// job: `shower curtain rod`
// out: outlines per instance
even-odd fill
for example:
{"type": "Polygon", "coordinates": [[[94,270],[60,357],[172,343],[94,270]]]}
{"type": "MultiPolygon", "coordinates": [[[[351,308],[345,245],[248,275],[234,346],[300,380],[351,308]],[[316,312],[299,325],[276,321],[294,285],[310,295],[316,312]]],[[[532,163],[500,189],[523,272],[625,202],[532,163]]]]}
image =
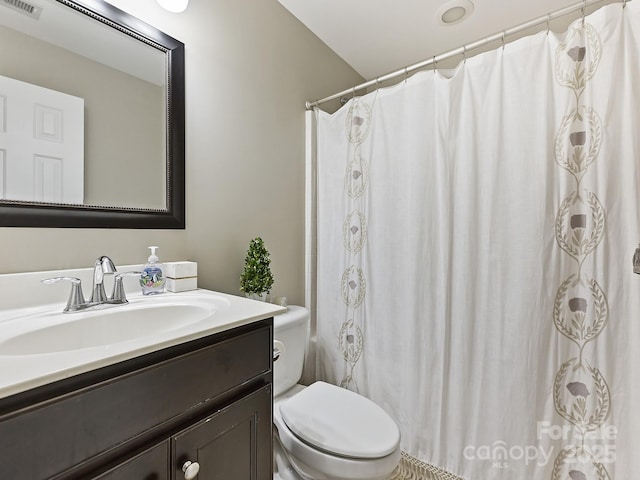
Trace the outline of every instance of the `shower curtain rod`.
{"type": "MultiPolygon", "coordinates": [[[[310,110],[319,105],[338,98],[348,94],[355,96],[355,92],[401,76],[406,76],[411,72],[421,69],[439,62],[461,54],[466,56],[467,52],[495,41],[502,40],[504,46],[504,37],[515,34],[544,23],[548,25],[551,20],[574,12],[582,9],[583,17],[587,7],[603,2],[605,0],[583,0],[583,1],[555,11],[548,14],[510,28],[458,48],[449,51],[431,58],[384,75],[319,100],[311,101],[306,101],[306,109],[310,110]]],[[[623,3],[623,8],[629,0],[621,0],[623,1],[611,3],[623,3]]]]}

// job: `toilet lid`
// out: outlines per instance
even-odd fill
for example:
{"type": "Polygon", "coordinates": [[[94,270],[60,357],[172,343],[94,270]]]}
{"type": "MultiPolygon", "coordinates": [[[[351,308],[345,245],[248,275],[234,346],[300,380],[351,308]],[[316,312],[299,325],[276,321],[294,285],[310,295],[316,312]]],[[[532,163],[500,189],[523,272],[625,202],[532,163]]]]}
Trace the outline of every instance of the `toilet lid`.
{"type": "Polygon", "coordinates": [[[280,412],[287,427],[302,440],[326,452],[352,458],[380,458],[390,454],[398,448],[400,437],[400,432],[395,422],[384,410],[368,399],[351,391],[323,382],[316,382],[280,405],[280,412]]]}

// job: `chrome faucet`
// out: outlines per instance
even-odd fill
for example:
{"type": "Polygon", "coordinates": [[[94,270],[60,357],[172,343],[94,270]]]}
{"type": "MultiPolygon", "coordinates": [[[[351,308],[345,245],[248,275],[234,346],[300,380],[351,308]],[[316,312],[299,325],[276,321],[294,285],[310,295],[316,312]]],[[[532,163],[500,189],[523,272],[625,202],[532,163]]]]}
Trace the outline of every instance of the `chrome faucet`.
{"type": "Polygon", "coordinates": [[[61,281],[70,281],[72,288],[64,312],[76,312],[100,305],[111,304],[124,304],[128,303],[123,285],[123,277],[131,275],[135,275],[139,276],[141,272],[128,272],[117,274],[115,277],[112,294],[109,298],[104,291],[104,276],[107,274],[115,274],[117,271],[115,265],[109,257],[105,256],[100,256],[94,263],[92,295],[88,301],[84,298],[80,279],[73,277],[55,277],[42,280],[42,283],[47,284],[57,283],[61,281]]]}
{"type": "Polygon", "coordinates": [[[116,268],[111,259],[107,256],[99,256],[94,263],[93,280],[93,287],[91,296],[89,300],[89,304],[100,304],[108,301],[104,288],[104,278],[105,274],[111,274],[116,273],[116,268]]]}

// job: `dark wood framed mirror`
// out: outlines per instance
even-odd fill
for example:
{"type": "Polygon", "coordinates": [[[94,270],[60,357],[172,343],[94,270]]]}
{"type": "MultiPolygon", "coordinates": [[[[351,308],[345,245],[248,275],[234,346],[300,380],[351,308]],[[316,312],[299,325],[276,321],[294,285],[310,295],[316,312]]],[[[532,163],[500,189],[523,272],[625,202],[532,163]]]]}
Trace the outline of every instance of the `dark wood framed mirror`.
{"type": "MultiPolygon", "coordinates": [[[[84,127],[80,195],[81,201],[60,200],[56,197],[23,198],[12,194],[7,182],[14,171],[10,166],[12,144],[1,137],[11,128],[9,106],[16,105],[0,90],[0,207],[0,227],[119,228],[185,228],[185,110],[184,45],[170,36],[101,0],[40,0],[32,5],[27,1],[7,2],[0,9],[0,42],[17,47],[0,51],[0,77],[77,97],[84,101],[84,120],[79,123],[84,127]],[[39,67],[50,65],[48,71],[39,72],[24,59],[43,55],[40,61],[31,62],[39,67]],[[49,41],[50,30],[60,30],[63,39],[49,41]],[[49,49],[61,51],[61,60],[50,60],[49,49]],[[148,59],[154,72],[137,72],[148,59]],[[78,63],[91,64],[87,72],[73,70],[78,63]],[[70,84],[58,79],[64,72],[71,79],[70,84]],[[20,51],[30,45],[35,54],[20,51]],[[38,18],[28,18],[35,7],[38,18]],[[12,63],[10,55],[19,60],[12,63]]],[[[59,115],[55,113],[40,120],[45,133],[55,133],[59,115]]],[[[66,166],[51,168],[44,163],[45,178],[58,178],[66,166]]],[[[27,186],[39,182],[28,177],[27,186]]]]}

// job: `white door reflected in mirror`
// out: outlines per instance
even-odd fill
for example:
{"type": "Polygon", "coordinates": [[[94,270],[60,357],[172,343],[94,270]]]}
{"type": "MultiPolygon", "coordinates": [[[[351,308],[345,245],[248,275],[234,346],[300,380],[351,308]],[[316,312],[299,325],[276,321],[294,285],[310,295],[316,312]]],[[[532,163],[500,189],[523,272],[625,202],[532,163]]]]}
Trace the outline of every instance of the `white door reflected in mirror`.
{"type": "Polygon", "coordinates": [[[6,77],[0,75],[0,198],[5,200],[77,204],[82,204],[84,200],[84,99],[6,77]]]}

